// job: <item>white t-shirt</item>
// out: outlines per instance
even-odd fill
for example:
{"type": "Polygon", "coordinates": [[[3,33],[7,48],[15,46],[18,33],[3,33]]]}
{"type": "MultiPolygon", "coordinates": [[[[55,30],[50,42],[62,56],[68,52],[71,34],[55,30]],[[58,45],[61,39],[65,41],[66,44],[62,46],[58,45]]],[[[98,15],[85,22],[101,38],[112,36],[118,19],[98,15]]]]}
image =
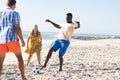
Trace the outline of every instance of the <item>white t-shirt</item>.
{"type": "Polygon", "coordinates": [[[77,28],[78,24],[76,23],[65,23],[59,26],[61,26],[61,27],[59,35],[58,34],[58,39],[69,40],[70,41],[73,33],[75,29],[76,26],[77,28]]]}

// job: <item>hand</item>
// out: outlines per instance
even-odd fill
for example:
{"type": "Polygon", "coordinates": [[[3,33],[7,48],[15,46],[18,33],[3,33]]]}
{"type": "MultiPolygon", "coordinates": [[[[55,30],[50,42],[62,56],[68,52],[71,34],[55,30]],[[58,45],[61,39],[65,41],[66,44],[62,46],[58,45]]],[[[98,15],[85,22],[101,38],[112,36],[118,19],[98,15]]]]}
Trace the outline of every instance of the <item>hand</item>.
{"type": "Polygon", "coordinates": [[[48,19],[46,19],[46,22],[52,22],[48,19]]]}
{"type": "Polygon", "coordinates": [[[22,47],[26,46],[25,45],[25,44],[24,40],[21,41],[22,47]]]}
{"type": "Polygon", "coordinates": [[[76,22],[78,25],[76,29],[79,28],[80,28],[80,22],[76,21],[73,22],[76,22]]]}

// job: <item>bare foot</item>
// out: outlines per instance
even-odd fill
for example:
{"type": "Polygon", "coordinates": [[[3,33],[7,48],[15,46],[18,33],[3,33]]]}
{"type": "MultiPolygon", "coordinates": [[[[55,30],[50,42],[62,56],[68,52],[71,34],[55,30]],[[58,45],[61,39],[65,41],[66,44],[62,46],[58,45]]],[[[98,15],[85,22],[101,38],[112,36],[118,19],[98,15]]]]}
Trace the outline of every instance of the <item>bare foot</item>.
{"type": "Polygon", "coordinates": [[[62,69],[59,69],[59,71],[62,71],[62,69]]]}
{"type": "Polygon", "coordinates": [[[45,65],[41,67],[43,68],[39,69],[41,70],[47,66],[45,65]]]}

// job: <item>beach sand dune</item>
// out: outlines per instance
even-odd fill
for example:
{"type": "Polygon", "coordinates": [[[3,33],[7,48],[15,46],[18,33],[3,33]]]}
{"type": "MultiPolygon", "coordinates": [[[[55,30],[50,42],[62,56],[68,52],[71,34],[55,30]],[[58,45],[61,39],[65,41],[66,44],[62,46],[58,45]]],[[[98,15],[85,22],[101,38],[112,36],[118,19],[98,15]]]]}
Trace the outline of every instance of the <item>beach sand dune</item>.
{"type": "MultiPolygon", "coordinates": [[[[59,72],[59,64],[58,53],[56,52],[53,53],[52,57],[49,62],[46,68],[40,71],[40,74],[36,74],[32,72],[32,70],[35,66],[39,66],[42,67],[39,65],[37,65],[36,55],[34,55],[29,66],[26,65],[27,55],[28,57],[28,55],[24,53],[25,48],[22,48],[23,52],[23,56],[25,64],[25,74],[27,79],[30,80],[120,80],[120,40],[118,39],[105,39],[101,40],[84,41],[78,40],[72,40],[67,52],[64,57],[63,71],[59,72]]],[[[10,53],[10,54],[8,53],[6,57],[1,78],[1,80],[21,80],[20,73],[17,65],[17,61],[14,55],[10,53]]],[[[49,46],[44,46],[43,44],[43,48],[41,54],[42,59],[41,64],[43,65],[44,62],[46,58],[47,53],[49,49],[49,46]]]]}

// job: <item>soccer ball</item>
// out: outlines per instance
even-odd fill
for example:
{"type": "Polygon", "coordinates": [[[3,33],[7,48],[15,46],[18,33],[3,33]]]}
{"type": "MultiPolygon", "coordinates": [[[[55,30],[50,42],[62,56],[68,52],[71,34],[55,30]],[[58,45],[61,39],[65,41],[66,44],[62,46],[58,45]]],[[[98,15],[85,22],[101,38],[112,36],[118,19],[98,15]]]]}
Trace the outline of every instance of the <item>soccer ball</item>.
{"type": "Polygon", "coordinates": [[[36,66],[37,67],[33,68],[33,72],[36,73],[40,73],[40,68],[36,66]]]}

